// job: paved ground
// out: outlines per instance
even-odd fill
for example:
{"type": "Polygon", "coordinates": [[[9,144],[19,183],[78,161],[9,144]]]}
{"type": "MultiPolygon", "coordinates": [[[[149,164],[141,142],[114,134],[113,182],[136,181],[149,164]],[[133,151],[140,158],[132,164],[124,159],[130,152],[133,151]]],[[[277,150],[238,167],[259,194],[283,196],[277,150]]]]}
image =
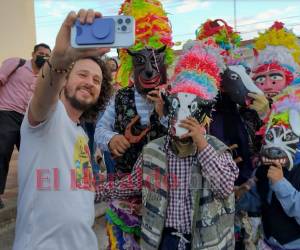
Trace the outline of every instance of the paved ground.
{"type": "MultiPolygon", "coordinates": [[[[15,225],[16,203],[18,190],[17,181],[17,158],[18,154],[16,150],[12,157],[7,182],[5,193],[3,196],[3,199],[6,206],[5,208],[0,210],[0,250],[11,250],[13,242],[14,237],[15,225]]],[[[105,209],[105,204],[100,204],[102,205],[97,205],[96,210],[96,216],[98,216],[95,221],[94,230],[97,236],[98,240],[99,250],[105,250],[107,245],[107,238],[106,234],[105,227],[104,217],[98,215],[102,215],[105,209]]]]}
{"type": "MultiPolygon", "coordinates": [[[[107,238],[105,228],[105,223],[104,218],[103,216],[96,219],[94,227],[94,230],[97,236],[98,240],[98,242],[99,250],[106,250],[108,241],[107,238]]],[[[13,241],[14,237],[14,225],[11,225],[11,228],[7,229],[8,230],[4,233],[0,233],[0,249],[3,250],[11,250],[12,248],[13,241]]]]}

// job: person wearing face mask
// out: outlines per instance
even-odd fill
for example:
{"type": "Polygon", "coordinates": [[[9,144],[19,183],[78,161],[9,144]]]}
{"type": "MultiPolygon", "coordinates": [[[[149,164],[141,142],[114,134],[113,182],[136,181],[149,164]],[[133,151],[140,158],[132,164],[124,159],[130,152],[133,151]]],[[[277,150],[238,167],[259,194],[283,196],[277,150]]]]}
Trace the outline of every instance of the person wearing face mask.
{"type": "Polygon", "coordinates": [[[272,99],[277,95],[285,88],[290,85],[297,84],[296,79],[299,71],[300,53],[300,47],[297,36],[292,31],[287,29],[282,22],[275,21],[273,25],[264,32],[259,34],[259,35],[255,40],[254,49],[255,47],[255,57],[253,61],[251,76],[257,87],[263,91],[266,98],[255,96],[257,95],[249,94],[254,100],[252,107],[259,111],[260,117],[265,118],[268,114],[269,110],[272,103],[272,99]]]}
{"type": "MultiPolygon", "coordinates": [[[[117,180],[126,173],[130,173],[141,151],[142,147],[151,140],[161,137],[167,133],[167,120],[163,113],[163,109],[162,100],[159,95],[159,89],[167,84],[167,66],[171,64],[174,56],[171,47],[173,46],[172,37],[172,29],[166,14],[160,1],[156,0],[130,0],[123,3],[119,14],[132,15],[136,21],[136,40],[134,45],[127,49],[119,49],[120,66],[117,71],[115,79],[116,83],[124,88],[117,91],[103,115],[97,123],[95,134],[95,140],[98,146],[104,153],[104,158],[109,153],[114,160],[114,169],[116,173],[114,176],[117,180]]],[[[140,206],[140,199],[129,200],[125,198],[113,201],[109,204],[109,208],[106,215],[110,249],[123,249],[122,245],[115,248],[116,238],[121,245],[128,244],[136,246],[140,233],[140,213],[137,208],[140,206]]]]}
{"type": "MultiPolygon", "coordinates": [[[[205,133],[211,119],[211,112],[217,95],[220,82],[219,75],[223,67],[221,62],[217,58],[215,50],[206,44],[190,41],[188,46],[183,46],[184,52],[176,64],[174,74],[170,81],[172,85],[170,93],[163,97],[165,104],[164,112],[169,118],[168,134],[150,142],[145,146],[134,166],[132,173],[118,181],[105,183],[96,187],[96,202],[108,199],[142,195],[142,215],[140,248],[150,250],[185,250],[234,249],[233,221],[234,217],[234,183],[239,171],[232,158],[229,148],[215,137],[205,133]]],[[[117,244],[122,244],[118,237],[117,244]]],[[[115,209],[114,213],[119,213],[115,209]]]]}
{"type": "Polygon", "coordinates": [[[253,180],[246,188],[247,192],[241,193],[239,204],[245,211],[257,213],[261,215],[263,233],[261,238],[258,243],[258,249],[271,250],[296,250],[300,249],[300,170],[299,166],[300,160],[300,121],[299,123],[300,115],[300,86],[296,85],[287,87],[274,97],[270,112],[266,120],[266,124],[261,128],[259,132],[263,137],[263,143],[260,154],[260,164],[256,170],[253,180]]]}
{"type": "Polygon", "coordinates": [[[32,58],[22,63],[21,62],[20,58],[10,58],[5,60],[0,68],[0,210],[4,205],[1,196],[4,193],[11,155],[15,145],[19,150],[20,140],[20,127],[29,101],[35,88],[37,76],[46,59],[50,56],[51,50],[47,44],[42,43],[35,45],[32,54],[32,58]]]}

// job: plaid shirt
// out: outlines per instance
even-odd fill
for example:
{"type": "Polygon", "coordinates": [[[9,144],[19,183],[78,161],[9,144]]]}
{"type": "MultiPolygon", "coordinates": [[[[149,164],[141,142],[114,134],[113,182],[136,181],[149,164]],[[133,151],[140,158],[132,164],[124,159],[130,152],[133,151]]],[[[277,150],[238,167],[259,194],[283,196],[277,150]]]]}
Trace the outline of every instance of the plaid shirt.
{"type": "MultiPolygon", "coordinates": [[[[194,162],[202,165],[202,175],[209,180],[214,193],[217,197],[222,198],[226,197],[233,192],[234,182],[238,175],[238,169],[229,152],[218,154],[211,145],[207,145],[200,153],[183,158],[178,158],[169,148],[167,151],[168,161],[168,165],[170,176],[176,175],[178,184],[180,188],[170,189],[169,198],[169,204],[167,210],[167,216],[165,224],[166,227],[171,227],[177,230],[181,233],[191,233],[191,193],[189,188],[191,179],[191,167],[194,162]]],[[[132,196],[141,195],[142,181],[142,165],[143,167],[142,157],[139,157],[133,169],[132,173],[119,180],[107,182],[96,187],[96,203],[102,200],[115,199],[125,199],[132,196]]]]}
{"type": "Polygon", "coordinates": [[[170,227],[175,229],[182,233],[191,233],[191,215],[192,203],[190,186],[191,180],[191,169],[193,164],[197,164],[202,166],[202,173],[205,178],[209,180],[215,195],[220,198],[223,198],[229,195],[233,190],[234,182],[238,175],[238,169],[232,158],[230,153],[226,152],[220,155],[216,152],[212,146],[208,145],[205,149],[195,155],[193,155],[183,158],[177,157],[169,148],[168,153],[168,164],[170,175],[168,176],[176,176],[179,188],[174,189],[170,188],[169,199],[169,204],[167,210],[166,227],[170,227]]]}

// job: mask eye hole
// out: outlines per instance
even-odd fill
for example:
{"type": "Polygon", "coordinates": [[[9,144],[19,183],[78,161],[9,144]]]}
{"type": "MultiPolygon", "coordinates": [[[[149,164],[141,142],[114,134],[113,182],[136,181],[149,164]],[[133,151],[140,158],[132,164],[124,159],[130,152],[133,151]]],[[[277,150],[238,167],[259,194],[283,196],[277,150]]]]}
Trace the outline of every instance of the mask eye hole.
{"type": "Polygon", "coordinates": [[[144,64],[145,62],[145,61],[144,57],[137,55],[134,57],[134,61],[138,64],[144,64]]]}
{"type": "Polygon", "coordinates": [[[283,76],[279,74],[274,74],[270,76],[270,79],[274,81],[278,81],[283,80],[283,76]]]}
{"type": "Polygon", "coordinates": [[[231,73],[230,75],[230,79],[233,80],[238,80],[239,79],[239,75],[235,73],[231,73]]]}
{"type": "Polygon", "coordinates": [[[263,84],[265,81],[266,77],[264,76],[260,76],[256,78],[255,81],[256,84],[260,84],[263,85],[263,84]]]}
{"type": "Polygon", "coordinates": [[[293,133],[289,133],[282,139],[285,141],[290,141],[294,139],[294,137],[293,133]]]}
{"type": "Polygon", "coordinates": [[[191,104],[190,106],[189,104],[190,112],[193,113],[197,110],[198,106],[198,103],[195,101],[194,100],[191,104]]]}
{"type": "Polygon", "coordinates": [[[175,111],[179,106],[179,100],[177,98],[173,98],[172,103],[172,107],[175,111]]]}
{"type": "Polygon", "coordinates": [[[269,141],[272,141],[274,139],[273,134],[269,131],[266,135],[266,139],[269,141]]]}

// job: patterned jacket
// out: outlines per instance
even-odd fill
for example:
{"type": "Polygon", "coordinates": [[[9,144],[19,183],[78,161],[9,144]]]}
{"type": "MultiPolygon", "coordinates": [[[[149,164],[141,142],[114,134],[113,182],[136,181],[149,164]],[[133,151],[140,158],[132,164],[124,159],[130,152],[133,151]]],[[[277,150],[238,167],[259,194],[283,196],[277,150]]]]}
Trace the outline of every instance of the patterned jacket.
{"type": "MultiPolygon", "coordinates": [[[[158,116],[158,115],[155,111],[150,115],[150,119],[149,123],[150,129],[145,136],[139,143],[133,144],[126,151],[122,157],[115,160],[116,164],[115,169],[116,167],[117,172],[126,173],[131,172],[134,165],[144,145],[145,145],[150,141],[160,137],[166,135],[167,129],[165,126],[161,125],[158,116]]],[[[128,87],[118,91],[115,98],[115,114],[116,112],[114,131],[120,134],[124,134],[126,129],[128,125],[134,117],[138,115],[135,102],[134,95],[134,87],[128,87]]],[[[137,135],[141,133],[147,126],[142,126],[140,122],[137,122],[131,129],[133,135],[137,135]]]]}
{"type": "MultiPolygon", "coordinates": [[[[234,249],[234,206],[235,208],[234,194],[229,195],[226,199],[222,199],[216,198],[212,189],[208,181],[201,174],[201,168],[195,164],[192,168],[191,194],[192,196],[192,249],[218,250],[225,249],[227,250],[234,249]]],[[[165,223],[166,211],[168,204],[168,172],[166,155],[163,150],[165,137],[162,137],[151,142],[144,147],[142,156],[143,160],[143,194],[142,223],[141,246],[145,250],[154,250],[159,248],[162,233],[165,223]],[[154,169],[156,172],[158,168],[161,173],[158,188],[157,181],[151,178],[154,169]],[[156,188],[152,188],[144,183],[150,181],[156,182],[156,188]]],[[[207,135],[208,142],[218,153],[222,153],[228,149],[224,144],[214,137],[207,135]]]]}

